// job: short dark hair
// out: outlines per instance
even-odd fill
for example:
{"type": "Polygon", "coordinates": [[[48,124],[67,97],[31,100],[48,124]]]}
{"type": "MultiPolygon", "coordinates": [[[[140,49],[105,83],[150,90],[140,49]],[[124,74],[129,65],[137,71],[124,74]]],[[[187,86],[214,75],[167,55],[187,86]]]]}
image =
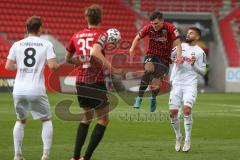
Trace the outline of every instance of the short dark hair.
{"type": "Polygon", "coordinates": [[[163,17],[163,14],[158,10],[154,10],[150,16],[149,18],[151,22],[152,21],[157,18],[160,19],[164,18],[163,17]]]}
{"type": "Polygon", "coordinates": [[[37,16],[31,16],[33,17],[29,17],[26,22],[26,25],[28,33],[38,33],[39,30],[42,25],[42,22],[41,17],[37,16]]]}
{"type": "Polygon", "coordinates": [[[94,4],[90,6],[91,7],[86,8],[85,12],[85,16],[87,20],[90,25],[99,25],[97,24],[101,23],[102,19],[102,8],[98,5],[94,4]]]}
{"type": "Polygon", "coordinates": [[[201,30],[198,28],[194,26],[190,27],[189,26],[188,30],[195,30],[193,31],[197,32],[197,33],[201,38],[201,30]]]}

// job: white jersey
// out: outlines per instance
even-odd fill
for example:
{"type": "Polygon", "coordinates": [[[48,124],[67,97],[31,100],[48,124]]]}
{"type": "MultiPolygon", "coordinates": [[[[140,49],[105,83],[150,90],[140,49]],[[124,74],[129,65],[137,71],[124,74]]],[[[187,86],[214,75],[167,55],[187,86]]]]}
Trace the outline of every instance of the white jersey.
{"type": "Polygon", "coordinates": [[[15,80],[13,94],[16,95],[45,95],[46,93],[44,77],[44,68],[47,60],[51,59],[56,57],[53,47],[52,43],[39,37],[35,36],[30,36],[26,38],[21,40],[14,43],[9,52],[9,54],[7,58],[10,60],[16,61],[17,67],[17,74],[15,80]]]}
{"type": "MultiPolygon", "coordinates": [[[[181,64],[174,64],[173,67],[171,74],[170,81],[172,81],[172,84],[189,85],[197,85],[197,81],[198,73],[201,74],[205,74],[206,66],[206,57],[204,52],[198,45],[192,46],[186,43],[183,43],[181,44],[182,48],[182,55],[184,59],[184,62],[181,64]],[[194,65],[191,65],[191,60],[192,56],[195,56],[196,58],[194,65]]],[[[176,55],[176,50],[173,49],[173,55],[176,55]]]]}

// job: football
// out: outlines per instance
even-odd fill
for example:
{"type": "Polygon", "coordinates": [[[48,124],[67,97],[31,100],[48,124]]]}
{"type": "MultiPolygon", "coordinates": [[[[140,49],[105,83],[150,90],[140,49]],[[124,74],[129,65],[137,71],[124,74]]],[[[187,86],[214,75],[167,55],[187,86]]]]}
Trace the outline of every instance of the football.
{"type": "Polygon", "coordinates": [[[108,43],[115,44],[119,42],[121,38],[121,36],[120,31],[115,28],[111,28],[107,30],[108,38],[108,43]]]}

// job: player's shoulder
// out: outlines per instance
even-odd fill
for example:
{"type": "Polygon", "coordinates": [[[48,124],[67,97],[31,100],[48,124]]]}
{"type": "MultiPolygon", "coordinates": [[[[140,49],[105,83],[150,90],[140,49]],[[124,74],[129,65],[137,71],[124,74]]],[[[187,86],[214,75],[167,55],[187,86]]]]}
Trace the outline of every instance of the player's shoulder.
{"type": "Polygon", "coordinates": [[[45,37],[41,37],[36,36],[32,37],[26,37],[26,38],[22,40],[22,42],[33,43],[37,43],[37,44],[45,46],[52,45],[52,44],[49,40],[45,39],[43,38],[45,37]]]}
{"type": "Polygon", "coordinates": [[[149,28],[153,27],[152,26],[151,23],[147,23],[147,25],[146,23],[144,27],[149,28]]]}
{"type": "Polygon", "coordinates": [[[107,38],[107,34],[106,30],[100,29],[96,29],[95,32],[96,33],[95,37],[96,39],[101,41],[104,42],[105,42],[107,38]]]}
{"type": "Polygon", "coordinates": [[[149,23],[145,24],[142,30],[146,30],[153,29],[152,25],[150,24],[152,23],[149,23]]]}
{"type": "Polygon", "coordinates": [[[25,42],[27,38],[28,37],[24,38],[20,40],[16,41],[12,44],[11,48],[15,48],[19,46],[21,46],[21,44],[25,42]]]}
{"type": "Polygon", "coordinates": [[[200,54],[205,54],[204,50],[199,46],[197,44],[195,47],[196,51],[200,54]]]}
{"type": "Polygon", "coordinates": [[[176,29],[176,26],[169,22],[164,22],[164,28],[169,29],[176,29]]]}
{"type": "Polygon", "coordinates": [[[106,30],[100,29],[96,29],[97,36],[98,35],[107,36],[107,34],[106,30]]]}
{"type": "Polygon", "coordinates": [[[40,37],[38,37],[39,42],[41,42],[49,46],[49,45],[52,46],[53,45],[52,42],[51,42],[48,40],[44,39],[40,37]]]}
{"type": "Polygon", "coordinates": [[[72,36],[72,39],[78,38],[84,36],[82,35],[87,33],[87,30],[85,29],[81,30],[79,30],[75,32],[72,36]]]}

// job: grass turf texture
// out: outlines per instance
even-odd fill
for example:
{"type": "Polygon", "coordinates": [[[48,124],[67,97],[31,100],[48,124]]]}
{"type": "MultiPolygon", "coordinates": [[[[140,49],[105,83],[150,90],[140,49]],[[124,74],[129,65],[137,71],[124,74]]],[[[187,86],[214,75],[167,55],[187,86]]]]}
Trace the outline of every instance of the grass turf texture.
{"type": "MultiPolygon", "coordinates": [[[[102,142],[95,152],[92,158],[94,160],[160,160],[178,160],[182,159],[189,160],[204,160],[208,159],[229,160],[236,160],[240,155],[239,149],[240,143],[240,127],[239,123],[240,115],[240,94],[228,94],[206,93],[204,94],[199,94],[196,105],[194,106],[193,113],[194,124],[193,125],[191,151],[187,154],[182,152],[178,153],[174,151],[175,140],[175,136],[170,124],[166,116],[168,109],[167,105],[168,101],[168,95],[162,95],[158,97],[158,111],[154,114],[149,114],[149,100],[147,97],[143,102],[142,108],[139,112],[133,109],[120,100],[117,108],[109,114],[111,121],[108,127],[102,142]],[[159,117],[159,109],[165,116],[159,117]],[[145,118],[150,116],[158,118],[145,118]]],[[[54,106],[62,99],[72,99],[75,101],[70,110],[74,112],[80,111],[75,97],[61,94],[48,94],[53,113],[54,137],[51,155],[51,160],[67,160],[72,156],[76,130],[78,126],[79,122],[69,122],[63,121],[57,118],[54,112],[54,106]]],[[[12,131],[16,118],[13,105],[12,97],[10,93],[0,93],[0,159],[5,160],[9,160],[13,159],[13,144],[12,131]]],[[[31,115],[25,128],[25,134],[23,146],[23,153],[26,160],[40,159],[42,152],[41,129],[41,122],[32,120],[31,115]]],[[[90,136],[89,135],[84,148],[85,151],[90,136]]],[[[90,132],[93,129],[95,122],[91,124],[90,132]]],[[[183,132],[183,123],[181,123],[181,128],[183,132]]]]}

